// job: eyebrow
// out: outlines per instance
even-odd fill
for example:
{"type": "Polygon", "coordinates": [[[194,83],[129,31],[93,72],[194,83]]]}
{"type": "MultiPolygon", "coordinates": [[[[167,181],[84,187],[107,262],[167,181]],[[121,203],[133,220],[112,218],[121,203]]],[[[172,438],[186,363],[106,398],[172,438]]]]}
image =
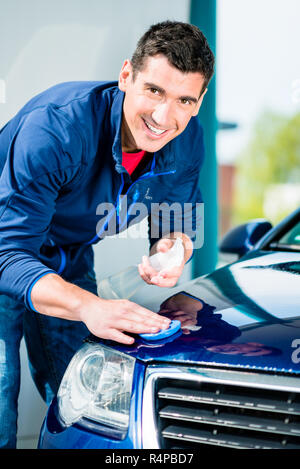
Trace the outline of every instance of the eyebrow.
{"type": "MultiPolygon", "coordinates": [[[[158,90],[161,94],[165,95],[166,93],[166,91],[162,88],[155,84],[150,82],[145,82],[144,85],[145,87],[154,88],[158,90]]],[[[188,100],[196,104],[198,101],[198,99],[192,96],[180,96],[179,99],[184,100],[188,100]]]]}

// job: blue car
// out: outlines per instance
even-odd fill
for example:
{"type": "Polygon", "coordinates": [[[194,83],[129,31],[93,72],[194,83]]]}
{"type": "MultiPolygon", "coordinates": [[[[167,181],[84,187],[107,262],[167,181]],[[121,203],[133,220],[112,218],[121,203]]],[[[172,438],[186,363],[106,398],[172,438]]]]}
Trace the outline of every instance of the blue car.
{"type": "Polygon", "coordinates": [[[136,337],[134,345],[126,346],[90,336],[72,359],[61,383],[59,391],[49,408],[40,433],[39,449],[130,449],[195,450],[207,447],[287,449],[300,448],[300,208],[274,228],[265,220],[257,220],[233,229],[223,240],[220,247],[221,253],[236,256],[237,260],[215,271],[169,290],[161,289],[155,297],[152,290],[140,300],[143,305],[180,322],[181,327],[171,335],[157,340],[153,337],[136,337]]]}

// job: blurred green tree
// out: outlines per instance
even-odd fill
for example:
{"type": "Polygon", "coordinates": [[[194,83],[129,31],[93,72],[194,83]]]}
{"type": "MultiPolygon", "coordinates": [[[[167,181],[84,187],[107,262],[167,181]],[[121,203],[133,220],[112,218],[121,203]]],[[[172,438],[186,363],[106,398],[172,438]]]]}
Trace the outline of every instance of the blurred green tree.
{"type": "Polygon", "coordinates": [[[236,171],[234,195],[233,220],[234,225],[241,223],[254,218],[267,217],[272,223],[276,223],[289,213],[300,205],[300,112],[290,116],[283,116],[271,111],[266,111],[260,115],[254,126],[251,138],[248,144],[238,157],[236,161],[236,171]]]}

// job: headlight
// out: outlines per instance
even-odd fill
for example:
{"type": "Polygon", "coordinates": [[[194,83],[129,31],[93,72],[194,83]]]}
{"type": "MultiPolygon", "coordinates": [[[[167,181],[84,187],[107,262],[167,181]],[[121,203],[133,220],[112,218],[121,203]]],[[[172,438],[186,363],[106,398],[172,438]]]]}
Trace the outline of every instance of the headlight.
{"type": "Polygon", "coordinates": [[[75,354],[68,367],[63,378],[57,395],[59,414],[65,425],[69,426],[83,417],[119,430],[123,438],[128,430],[131,393],[135,359],[131,357],[100,344],[87,343],[75,354]]]}

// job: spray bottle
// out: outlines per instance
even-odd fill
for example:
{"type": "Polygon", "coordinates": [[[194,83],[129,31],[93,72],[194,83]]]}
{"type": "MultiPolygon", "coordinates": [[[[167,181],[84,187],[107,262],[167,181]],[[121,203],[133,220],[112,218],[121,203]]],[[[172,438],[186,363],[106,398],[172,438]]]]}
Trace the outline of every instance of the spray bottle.
{"type": "MultiPolygon", "coordinates": [[[[98,284],[98,296],[104,299],[130,299],[145,283],[139,274],[137,265],[133,265],[120,272],[102,280],[98,284]]],[[[158,273],[162,273],[182,264],[184,256],[184,249],[181,238],[176,238],[174,245],[166,252],[159,252],[149,257],[149,261],[151,265],[158,273]]]]}

